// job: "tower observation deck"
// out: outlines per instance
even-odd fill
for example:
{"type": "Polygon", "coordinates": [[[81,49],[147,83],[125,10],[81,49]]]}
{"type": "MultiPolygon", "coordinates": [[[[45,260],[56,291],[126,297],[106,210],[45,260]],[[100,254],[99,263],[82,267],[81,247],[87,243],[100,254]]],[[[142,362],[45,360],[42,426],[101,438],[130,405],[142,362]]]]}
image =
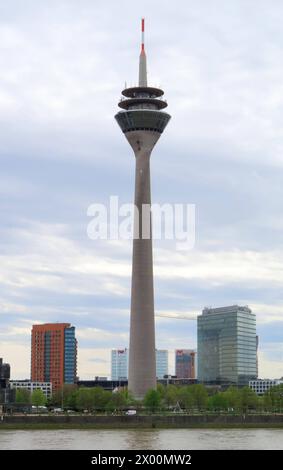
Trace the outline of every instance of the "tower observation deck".
{"type": "Polygon", "coordinates": [[[139,86],[135,87],[127,88],[122,91],[122,97],[118,105],[123,111],[117,113],[115,117],[123,133],[139,130],[149,130],[161,134],[165,128],[170,119],[170,115],[164,112],[159,111],[167,107],[167,102],[161,98],[164,94],[162,89],[147,86],[147,69],[146,56],[144,46],[144,20],[142,20],[142,39],[139,69],[139,86]]]}
{"type": "Polygon", "coordinates": [[[151,206],[150,174],[150,156],[153,148],[170,120],[170,115],[163,111],[167,106],[167,102],[163,98],[164,90],[147,86],[147,67],[144,43],[144,19],[142,19],[142,39],[139,63],[139,86],[123,89],[122,97],[118,105],[121,109],[115,116],[117,122],[129,143],[134,151],[136,164],[135,179],[135,202],[134,229],[132,271],[131,306],[129,361],[129,374],[128,387],[135,397],[139,399],[143,398],[147,391],[156,388],[155,339],[154,303],[152,244],[152,232],[151,215],[145,219],[142,215],[144,205],[151,206]]]}

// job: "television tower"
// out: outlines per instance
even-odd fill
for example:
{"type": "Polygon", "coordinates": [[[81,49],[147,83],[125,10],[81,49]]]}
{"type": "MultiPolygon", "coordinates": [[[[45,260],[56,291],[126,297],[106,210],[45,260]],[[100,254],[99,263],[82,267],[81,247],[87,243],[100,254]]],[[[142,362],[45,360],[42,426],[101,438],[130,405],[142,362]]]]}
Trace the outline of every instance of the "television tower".
{"type": "Polygon", "coordinates": [[[131,306],[128,389],[133,393],[134,398],[142,399],[148,390],[156,388],[155,332],[152,245],[152,234],[151,217],[149,209],[151,204],[150,175],[150,157],[152,150],[170,119],[170,115],[160,110],[167,108],[167,102],[159,98],[165,93],[160,89],[147,86],[147,67],[144,43],[144,18],[141,22],[142,37],[139,64],[139,81],[138,86],[125,89],[121,92],[123,96],[118,106],[123,110],[116,113],[115,118],[134,152],[136,161],[135,182],[135,203],[132,271],[131,306]],[[142,207],[147,208],[144,212],[148,217],[143,216],[142,207]]]}

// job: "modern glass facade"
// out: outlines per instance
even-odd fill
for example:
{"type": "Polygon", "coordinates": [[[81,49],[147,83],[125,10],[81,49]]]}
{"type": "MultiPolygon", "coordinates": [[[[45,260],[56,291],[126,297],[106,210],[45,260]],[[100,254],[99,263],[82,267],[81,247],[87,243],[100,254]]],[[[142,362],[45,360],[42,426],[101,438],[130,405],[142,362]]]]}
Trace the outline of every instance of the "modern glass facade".
{"type": "MultiPolygon", "coordinates": [[[[111,380],[128,380],[128,359],[129,355],[128,353],[128,349],[113,349],[111,352],[111,380]]],[[[156,375],[158,379],[162,379],[164,376],[168,374],[168,350],[156,350],[156,375]]]]}
{"type": "Polygon", "coordinates": [[[128,349],[124,348],[126,349],[116,349],[111,351],[111,380],[127,380],[128,378],[128,349]]]}
{"type": "Polygon", "coordinates": [[[164,377],[164,375],[168,375],[168,350],[156,350],[156,375],[157,379],[163,379],[164,377]]]}
{"type": "Polygon", "coordinates": [[[226,382],[241,386],[248,384],[249,380],[254,380],[257,376],[257,351],[256,328],[256,317],[248,307],[241,307],[236,305],[234,306],[219,308],[205,308],[202,313],[198,318],[198,380],[202,382],[217,382],[221,383],[226,382]]]}
{"type": "Polygon", "coordinates": [[[75,327],[65,328],[64,334],[65,336],[64,360],[64,382],[67,384],[73,384],[76,380],[76,366],[77,348],[75,334],[75,327]]]}
{"type": "Polygon", "coordinates": [[[124,133],[129,131],[142,130],[154,131],[160,133],[162,133],[171,117],[166,113],[158,111],[146,109],[142,110],[134,110],[124,111],[117,113],[115,117],[120,127],[124,133]]]}

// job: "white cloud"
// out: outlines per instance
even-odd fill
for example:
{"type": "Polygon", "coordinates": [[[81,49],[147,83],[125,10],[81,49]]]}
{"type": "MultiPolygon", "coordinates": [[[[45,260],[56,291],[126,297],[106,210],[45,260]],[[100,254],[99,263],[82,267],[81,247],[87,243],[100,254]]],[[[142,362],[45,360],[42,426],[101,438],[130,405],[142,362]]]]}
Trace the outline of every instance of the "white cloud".
{"type": "Polygon", "coordinates": [[[81,380],[94,379],[95,376],[104,376],[109,377],[111,373],[110,356],[110,349],[90,348],[80,348],[78,356],[78,366],[79,376],[81,380]],[[94,358],[99,359],[94,361],[94,358]]]}
{"type": "MultiPolygon", "coordinates": [[[[268,355],[268,354],[262,351],[260,351],[258,356],[259,358],[259,378],[268,378],[272,379],[275,378],[277,379],[283,377],[283,351],[281,346],[281,358],[280,360],[273,360],[272,355],[268,355]]],[[[276,348],[277,351],[280,347],[277,343],[276,348]]]]}
{"type": "Polygon", "coordinates": [[[9,341],[5,341],[1,340],[0,345],[0,356],[3,360],[11,365],[11,379],[30,379],[30,356],[31,358],[30,345],[28,344],[24,345],[17,342],[9,341]]]}

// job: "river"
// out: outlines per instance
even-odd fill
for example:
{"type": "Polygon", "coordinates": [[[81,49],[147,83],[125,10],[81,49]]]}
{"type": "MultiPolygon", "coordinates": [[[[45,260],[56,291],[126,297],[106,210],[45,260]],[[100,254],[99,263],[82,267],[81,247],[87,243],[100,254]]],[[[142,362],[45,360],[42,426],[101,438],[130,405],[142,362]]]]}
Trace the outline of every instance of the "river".
{"type": "Polygon", "coordinates": [[[277,449],[283,450],[283,429],[277,429],[192,429],[140,430],[72,430],[0,430],[0,450],[33,449],[57,449],[66,450],[70,449],[87,450],[127,449],[174,450],[219,449],[254,449],[258,450],[277,449]]]}

